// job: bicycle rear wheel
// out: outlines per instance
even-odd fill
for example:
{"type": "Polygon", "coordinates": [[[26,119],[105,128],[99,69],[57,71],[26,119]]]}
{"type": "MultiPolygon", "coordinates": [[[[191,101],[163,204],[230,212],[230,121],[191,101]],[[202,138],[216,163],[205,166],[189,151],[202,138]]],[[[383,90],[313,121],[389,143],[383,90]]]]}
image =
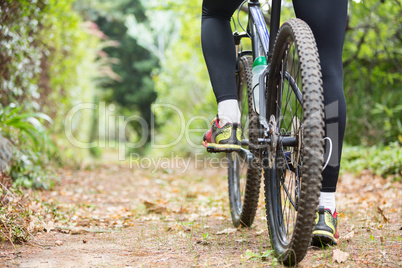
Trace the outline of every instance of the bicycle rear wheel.
{"type": "Polygon", "coordinates": [[[322,83],[319,58],[313,34],[307,24],[299,19],[292,19],[283,24],[278,34],[274,48],[268,80],[267,105],[267,118],[274,118],[274,133],[277,137],[277,141],[270,149],[270,153],[264,166],[265,176],[265,189],[267,220],[270,233],[271,243],[279,260],[286,265],[294,265],[303,259],[311,242],[321,183],[321,175],[323,160],[323,146],[324,124],[322,83]],[[293,144],[284,143],[284,138],[293,139],[293,144]]]}
{"type": "MultiPolygon", "coordinates": [[[[249,165],[238,152],[227,153],[228,163],[228,175],[229,197],[230,206],[232,219],[234,226],[250,227],[254,220],[258,204],[261,180],[261,168],[256,157],[249,165]]],[[[239,59],[236,77],[237,77],[237,88],[238,98],[241,114],[241,121],[243,128],[243,135],[249,142],[249,150],[254,154],[254,150],[253,144],[258,144],[258,133],[250,130],[258,129],[258,118],[252,106],[252,56],[243,56],[239,59]]]]}

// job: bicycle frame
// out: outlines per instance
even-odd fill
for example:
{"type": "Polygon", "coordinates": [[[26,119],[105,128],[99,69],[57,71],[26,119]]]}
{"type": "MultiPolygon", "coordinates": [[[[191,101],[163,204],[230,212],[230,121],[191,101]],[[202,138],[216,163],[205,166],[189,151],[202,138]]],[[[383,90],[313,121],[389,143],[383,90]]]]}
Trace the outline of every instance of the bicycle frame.
{"type": "MultiPolygon", "coordinates": [[[[251,35],[253,44],[253,51],[257,51],[261,52],[259,46],[261,43],[263,48],[263,53],[267,58],[268,63],[275,41],[276,36],[279,29],[280,18],[281,4],[281,0],[272,0],[272,10],[271,15],[270,30],[271,34],[274,38],[271,38],[264,20],[262,13],[261,13],[259,0],[251,0],[248,2],[249,8],[249,17],[250,19],[248,27],[249,34],[251,35]]],[[[257,55],[253,55],[254,59],[257,55]]]]}
{"type": "Polygon", "coordinates": [[[262,168],[264,172],[264,177],[267,219],[272,246],[278,259],[285,264],[297,264],[305,255],[309,245],[308,240],[299,237],[307,233],[306,239],[311,237],[311,227],[315,220],[307,215],[315,214],[315,202],[318,201],[323,150],[321,140],[323,133],[324,119],[319,60],[314,39],[306,23],[298,19],[288,20],[279,33],[281,0],[272,0],[270,28],[269,32],[258,0],[248,0],[248,24],[246,29],[239,23],[244,32],[240,33],[234,32],[234,38],[238,59],[237,74],[237,89],[241,94],[238,99],[247,95],[247,103],[241,102],[242,107],[246,104],[249,111],[244,113],[249,119],[248,136],[242,139],[240,148],[227,153],[236,152],[240,158],[228,157],[232,162],[243,161],[247,163],[246,189],[239,192],[241,177],[235,164],[229,167],[229,196],[233,222],[239,226],[239,219],[250,224],[255,214],[255,202],[249,196],[258,196],[259,192],[255,185],[260,183],[262,168]],[[259,86],[256,86],[256,78],[255,69],[251,75],[252,57],[254,61],[261,56],[265,57],[268,64],[259,76],[259,86]],[[252,49],[243,51],[240,46],[243,37],[250,38],[252,49]],[[259,93],[259,112],[257,112],[254,94],[259,93]],[[305,65],[307,60],[314,72],[307,74],[305,65]],[[303,95],[308,103],[303,104],[303,95]],[[247,206],[243,206],[243,196],[247,206]],[[305,57],[312,54],[316,57],[305,57]]]}
{"type": "MultiPolygon", "coordinates": [[[[235,35],[235,44],[238,46],[242,37],[249,37],[251,38],[253,50],[252,51],[253,59],[255,59],[259,56],[265,56],[269,63],[270,59],[275,41],[276,36],[279,28],[281,5],[281,0],[272,0],[272,7],[270,29],[271,34],[274,38],[271,38],[264,20],[264,18],[260,9],[260,5],[259,0],[248,0],[249,12],[249,20],[247,29],[247,33],[235,35]]],[[[260,98],[259,103],[260,110],[259,117],[260,122],[264,129],[265,138],[269,138],[269,133],[272,133],[272,129],[266,118],[266,107],[265,98],[260,98]]],[[[259,96],[265,96],[266,84],[266,79],[270,65],[268,64],[260,76],[259,96]]],[[[248,54],[251,52],[246,52],[244,53],[248,54]]]]}
{"type": "MultiPolygon", "coordinates": [[[[260,9],[260,4],[258,0],[248,0],[249,10],[247,33],[234,33],[234,38],[238,57],[245,55],[252,55],[254,60],[259,56],[265,56],[267,60],[268,64],[261,74],[259,84],[259,96],[266,96],[266,91],[267,79],[270,67],[270,63],[276,36],[279,30],[280,15],[281,7],[281,0],[272,0],[272,7],[270,28],[271,36],[268,31],[264,18],[260,9]],[[251,51],[239,51],[240,39],[245,38],[251,38],[253,50],[251,51]],[[273,36],[275,38],[269,38],[273,36]]],[[[273,145],[280,141],[283,145],[290,146],[295,146],[297,143],[295,137],[282,137],[277,134],[275,118],[270,117],[268,123],[267,119],[268,115],[266,110],[266,101],[265,97],[259,97],[259,120],[264,132],[264,138],[259,138],[259,144],[273,145]]],[[[248,145],[248,139],[241,142],[244,145],[248,145]]]]}

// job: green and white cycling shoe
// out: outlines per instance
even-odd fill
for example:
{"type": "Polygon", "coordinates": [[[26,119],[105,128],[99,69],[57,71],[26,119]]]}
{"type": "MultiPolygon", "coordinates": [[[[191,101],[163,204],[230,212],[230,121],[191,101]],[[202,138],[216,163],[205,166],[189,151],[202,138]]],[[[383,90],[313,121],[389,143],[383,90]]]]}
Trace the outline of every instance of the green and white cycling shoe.
{"type": "Polygon", "coordinates": [[[241,147],[242,131],[242,127],[240,123],[226,123],[222,128],[219,124],[218,118],[216,118],[210,123],[211,127],[203,136],[203,144],[206,148],[227,149],[238,149],[241,147]]]}
{"type": "Polygon", "coordinates": [[[329,209],[324,209],[324,207],[320,206],[318,211],[316,214],[316,224],[313,231],[313,235],[312,244],[318,246],[336,245],[339,244],[339,234],[337,228],[338,220],[337,218],[338,214],[336,211],[333,215],[329,209]]]}

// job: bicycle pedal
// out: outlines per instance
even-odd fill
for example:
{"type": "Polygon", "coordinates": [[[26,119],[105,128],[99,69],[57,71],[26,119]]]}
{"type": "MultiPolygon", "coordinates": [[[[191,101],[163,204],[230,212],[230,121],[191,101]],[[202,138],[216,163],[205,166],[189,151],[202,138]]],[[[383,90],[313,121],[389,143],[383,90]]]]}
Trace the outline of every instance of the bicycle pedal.
{"type": "Polygon", "coordinates": [[[207,151],[211,153],[228,152],[241,151],[242,149],[243,148],[239,145],[233,144],[220,144],[203,142],[204,147],[206,147],[207,151]]]}

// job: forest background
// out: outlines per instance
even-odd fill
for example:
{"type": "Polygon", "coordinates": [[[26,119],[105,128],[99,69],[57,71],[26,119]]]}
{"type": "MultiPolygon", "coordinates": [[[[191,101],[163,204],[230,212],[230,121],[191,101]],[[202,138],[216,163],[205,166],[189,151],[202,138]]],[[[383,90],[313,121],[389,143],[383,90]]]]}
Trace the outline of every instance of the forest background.
{"type": "MultiPolygon", "coordinates": [[[[200,45],[201,1],[191,0],[160,1],[156,0],[0,0],[0,165],[6,175],[12,178],[14,187],[50,188],[55,182],[54,166],[82,167],[87,159],[99,159],[110,151],[119,151],[119,159],[131,154],[146,156],[171,156],[190,157],[204,151],[200,144],[201,135],[216,112],[216,102],[211,88],[200,45]]],[[[350,0],[343,59],[345,75],[344,84],[348,113],[342,169],[357,172],[366,169],[385,177],[392,176],[397,180],[401,180],[402,164],[402,77],[401,73],[402,55],[402,4],[396,0],[350,0]]],[[[291,1],[283,1],[282,22],[294,15],[291,1]]],[[[246,25],[246,15],[241,11],[239,20],[246,25]]],[[[269,4],[262,7],[269,18],[269,4]]],[[[236,17],[231,24],[240,31],[236,17]]]]}

